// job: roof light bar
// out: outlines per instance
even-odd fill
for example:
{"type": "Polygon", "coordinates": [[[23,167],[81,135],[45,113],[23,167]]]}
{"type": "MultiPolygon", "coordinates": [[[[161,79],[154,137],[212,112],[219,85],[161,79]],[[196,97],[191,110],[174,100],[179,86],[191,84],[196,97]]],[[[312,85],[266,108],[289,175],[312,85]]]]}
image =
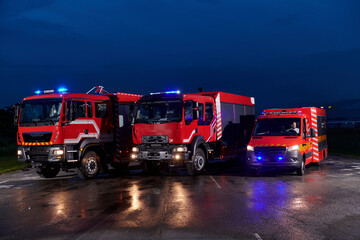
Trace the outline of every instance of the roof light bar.
{"type": "Polygon", "coordinates": [[[150,93],[150,95],[165,94],[180,94],[180,90],[173,90],[173,91],[159,92],[154,93],[150,93]]]}
{"type": "Polygon", "coordinates": [[[285,111],[277,112],[264,112],[263,110],[262,115],[274,115],[289,114],[300,114],[303,112],[301,111],[289,111],[283,110],[285,111]]]}
{"type": "Polygon", "coordinates": [[[44,94],[59,93],[64,93],[68,91],[68,89],[66,88],[61,87],[61,88],[56,89],[58,90],[53,89],[45,90],[36,90],[34,93],[37,95],[44,94]]]}

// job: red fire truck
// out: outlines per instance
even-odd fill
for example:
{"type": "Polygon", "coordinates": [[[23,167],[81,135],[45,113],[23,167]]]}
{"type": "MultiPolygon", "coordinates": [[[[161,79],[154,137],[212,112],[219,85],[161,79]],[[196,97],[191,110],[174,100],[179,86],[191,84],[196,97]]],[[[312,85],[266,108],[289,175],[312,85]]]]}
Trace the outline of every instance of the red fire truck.
{"type": "Polygon", "coordinates": [[[194,175],[202,173],[208,161],[236,158],[246,153],[246,146],[250,138],[255,119],[254,98],[221,92],[207,92],[182,94],[178,91],[170,91],[168,92],[151,94],[140,98],[138,102],[133,131],[133,141],[135,145],[132,150],[131,158],[142,163],[145,171],[150,172],[156,170],[159,165],[163,163],[173,166],[185,164],[190,175],[194,175]]]}
{"type": "Polygon", "coordinates": [[[95,178],[98,173],[106,170],[110,167],[119,166],[124,167],[128,162],[132,144],[131,137],[131,125],[129,114],[134,104],[141,96],[132,94],[122,93],[105,94],[102,87],[97,87],[96,94],[70,93],[64,87],[56,90],[35,91],[36,95],[24,98],[21,104],[16,104],[15,122],[18,126],[17,140],[18,144],[17,156],[19,161],[28,163],[37,169],[37,173],[41,176],[47,178],[55,177],[61,169],[65,171],[71,168],[76,168],[79,176],[83,178],[95,178]]]}
{"type": "Polygon", "coordinates": [[[296,171],[298,175],[303,175],[305,171],[305,165],[312,163],[318,163],[322,160],[327,157],[326,124],[326,113],[324,109],[312,107],[304,108],[278,109],[270,109],[264,110],[257,120],[251,139],[247,148],[247,164],[251,169],[256,170],[267,167],[278,168],[289,170],[296,171]]]}

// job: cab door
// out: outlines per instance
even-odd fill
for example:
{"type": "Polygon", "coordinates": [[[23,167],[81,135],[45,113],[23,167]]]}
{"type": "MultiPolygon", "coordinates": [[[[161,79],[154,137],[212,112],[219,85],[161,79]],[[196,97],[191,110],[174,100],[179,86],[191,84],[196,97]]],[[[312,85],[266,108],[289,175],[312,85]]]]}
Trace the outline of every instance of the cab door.
{"type": "Polygon", "coordinates": [[[87,116],[87,112],[86,101],[78,99],[66,100],[66,120],[64,128],[64,144],[76,144],[80,142],[84,138],[89,137],[89,126],[87,116]]]}

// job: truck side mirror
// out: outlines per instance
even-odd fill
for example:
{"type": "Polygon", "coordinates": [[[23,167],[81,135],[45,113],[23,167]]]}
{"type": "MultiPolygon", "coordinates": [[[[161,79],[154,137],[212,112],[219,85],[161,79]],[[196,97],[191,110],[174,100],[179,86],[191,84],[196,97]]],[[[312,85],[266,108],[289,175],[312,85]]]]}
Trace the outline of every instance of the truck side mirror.
{"type": "Polygon", "coordinates": [[[130,118],[128,119],[132,126],[134,123],[134,113],[132,112],[130,112],[128,117],[130,118]]]}
{"type": "Polygon", "coordinates": [[[17,103],[19,104],[15,104],[14,107],[14,125],[18,125],[19,118],[20,112],[21,104],[17,103]]]}
{"type": "Polygon", "coordinates": [[[310,137],[312,138],[316,137],[315,130],[314,128],[310,128],[310,137]]]}

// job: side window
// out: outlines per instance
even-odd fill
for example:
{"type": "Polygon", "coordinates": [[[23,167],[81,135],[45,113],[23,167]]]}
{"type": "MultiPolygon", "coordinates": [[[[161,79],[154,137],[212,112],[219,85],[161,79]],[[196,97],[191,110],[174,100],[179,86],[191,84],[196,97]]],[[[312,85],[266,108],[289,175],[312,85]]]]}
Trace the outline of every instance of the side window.
{"type": "Polygon", "coordinates": [[[213,118],[213,104],[211,103],[206,103],[205,106],[205,125],[209,125],[211,122],[213,118]]]}
{"type": "MultiPolygon", "coordinates": [[[[86,116],[86,106],[84,101],[72,101],[72,120],[74,120],[78,118],[85,118],[86,116]]],[[[70,115],[71,101],[67,101],[66,106],[67,104],[66,115],[66,120],[69,121],[70,121],[70,115]]]]}
{"type": "Polygon", "coordinates": [[[199,115],[198,125],[203,125],[204,123],[204,105],[203,103],[199,103],[198,107],[199,115]]]}
{"type": "Polygon", "coordinates": [[[192,105],[190,101],[186,101],[188,102],[185,102],[184,115],[185,123],[187,124],[191,124],[189,123],[193,120],[192,113],[192,105]]]}
{"type": "Polygon", "coordinates": [[[90,119],[91,118],[93,117],[92,106],[92,102],[87,102],[87,115],[90,119]]]}
{"type": "Polygon", "coordinates": [[[107,116],[107,103],[95,103],[95,114],[96,118],[106,118],[107,116]]]}

